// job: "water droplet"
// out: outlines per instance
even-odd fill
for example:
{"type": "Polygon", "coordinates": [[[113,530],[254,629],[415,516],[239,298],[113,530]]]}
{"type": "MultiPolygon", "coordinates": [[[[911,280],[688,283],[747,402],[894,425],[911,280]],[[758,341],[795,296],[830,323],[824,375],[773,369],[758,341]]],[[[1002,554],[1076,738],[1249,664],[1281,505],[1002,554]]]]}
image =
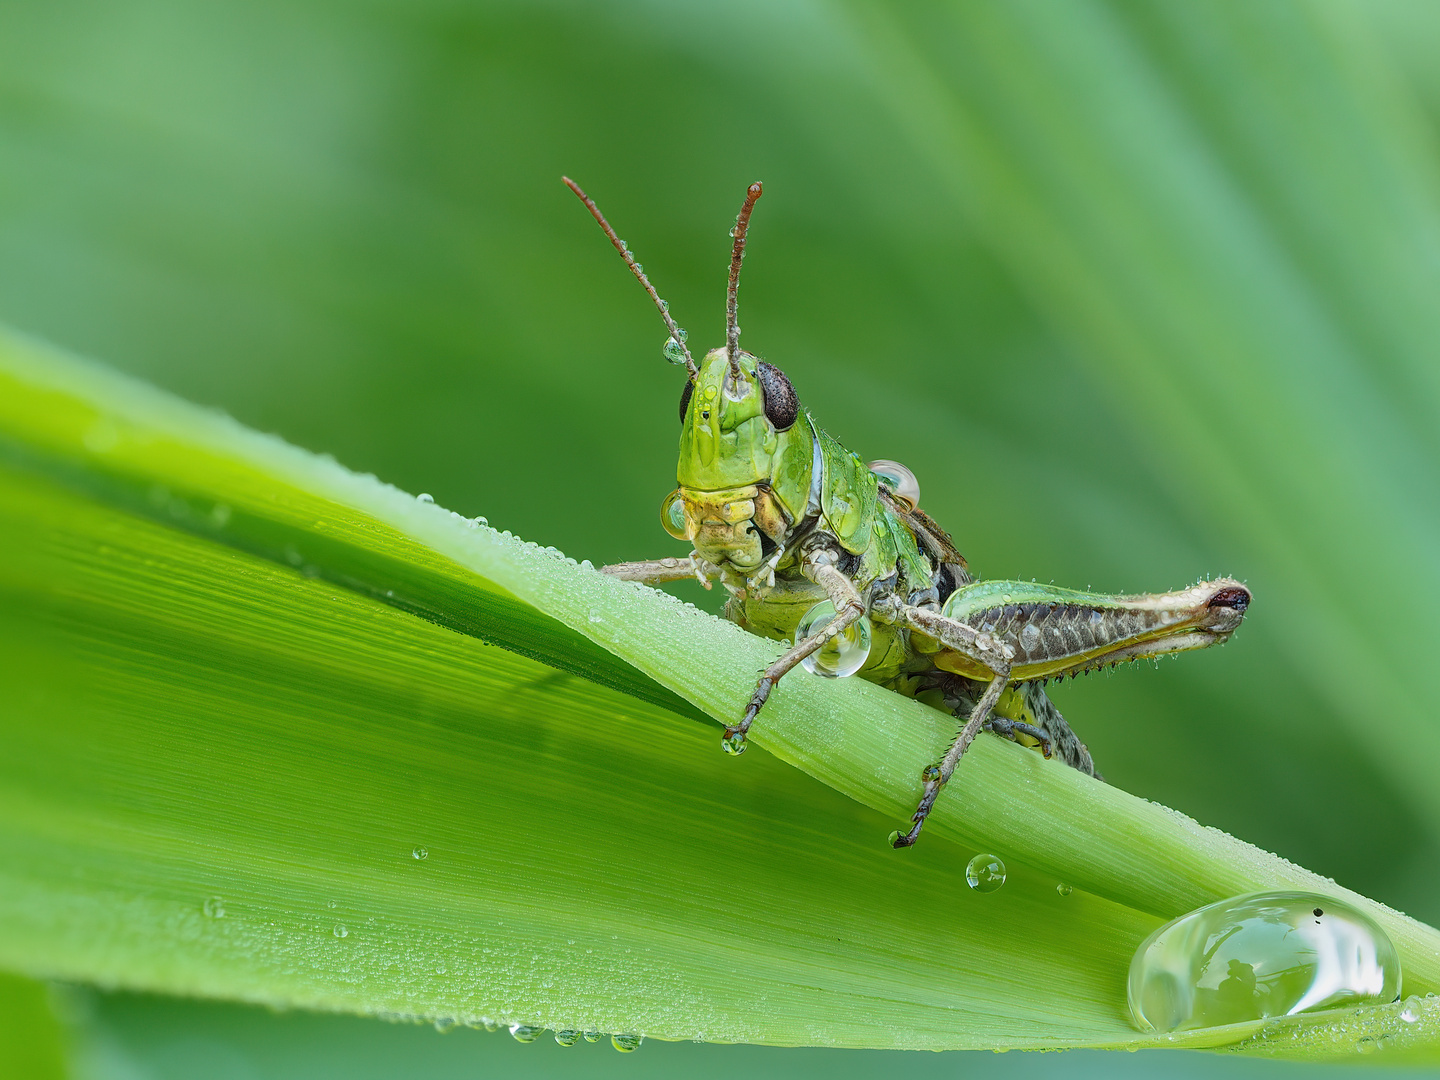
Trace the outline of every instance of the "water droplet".
{"type": "Polygon", "coordinates": [[[332,899],[332,900],[327,901],[327,908],[334,910],[338,905],[337,901],[332,899]]]}
{"type": "Polygon", "coordinates": [[[589,1043],[598,1043],[603,1037],[603,1033],[596,1031],[586,1031],[583,1036],[584,1040],[589,1043]]]}
{"type": "Polygon", "coordinates": [[[1008,593],[1004,593],[1001,598],[1003,603],[1008,604],[1012,602],[1012,595],[1008,593]]]}
{"type": "MultiPolygon", "coordinates": [[[[862,668],[869,656],[871,645],[871,629],[868,617],[863,616],[839,634],[829,638],[823,646],[802,660],[804,667],[812,673],[831,678],[851,676],[862,668]]],[[[824,627],[837,614],[834,605],[827,600],[812,606],[801,619],[796,629],[796,641],[807,638],[824,627]]]]}
{"type": "Polygon", "coordinates": [[[747,740],[745,735],[737,731],[728,734],[722,737],[722,748],[727,754],[738,755],[745,753],[747,745],[747,740]]]}
{"type": "Polygon", "coordinates": [[[342,939],[348,936],[349,932],[348,928],[343,924],[337,924],[333,927],[332,934],[338,939],[342,939]]]}
{"type": "Polygon", "coordinates": [[[894,848],[896,843],[900,838],[902,834],[899,830],[892,830],[887,837],[887,844],[892,848],[894,848]]]}
{"type": "Polygon", "coordinates": [[[207,898],[203,901],[202,908],[203,913],[207,918],[216,919],[224,918],[226,914],[223,898],[217,896],[207,898]]]}
{"type": "Polygon", "coordinates": [[[428,849],[422,846],[416,846],[412,851],[412,857],[416,860],[423,860],[427,859],[429,854],[428,849]]]}
{"type": "Polygon", "coordinates": [[[918,481],[913,472],[902,464],[888,460],[876,460],[868,463],[867,468],[879,480],[892,490],[896,498],[906,503],[912,508],[918,507],[920,493],[918,481]]]}
{"type": "Polygon", "coordinates": [[[509,1025],[509,1032],[516,1041],[523,1043],[533,1043],[543,1032],[543,1027],[532,1026],[517,1022],[509,1025]]]}
{"type": "Polygon", "coordinates": [[[677,540],[686,540],[690,538],[683,499],[680,490],[676,488],[662,501],[661,512],[661,522],[666,532],[677,540]]]}
{"type": "Polygon", "coordinates": [[[1368,1035],[1357,1040],[1355,1044],[1355,1049],[1358,1054],[1367,1055],[1373,1054],[1377,1048],[1375,1040],[1368,1035]]]}
{"type": "Polygon", "coordinates": [[[970,887],[978,892],[987,893],[998,890],[1006,881],[1006,866],[999,857],[988,853],[981,853],[971,858],[966,868],[966,880],[970,887]]]}
{"type": "Polygon", "coordinates": [[[421,493],[416,496],[416,501],[420,503],[434,504],[434,497],[427,493],[421,493]]]}
{"type": "Polygon", "coordinates": [[[613,1034],[611,1039],[612,1044],[617,1051],[628,1053],[638,1049],[643,1040],[642,1036],[631,1034],[613,1034]]]}
{"type": "Polygon", "coordinates": [[[604,622],[603,616],[595,613],[590,613],[588,616],[588,621],[593,624],[600,624],[604,622]]]}
{"type": "Polygon", "coordinates": [[[1222,1025],[1329,1008],[1395,1001],[1401,978],[1399,957],[1386,934],[1369,916],[1338,899],[1301,892],[1269,892],[1244,895],[1207,905],[1160,927],[1141,946],[1129,966],[1128,999],[1133,1018],[1142,1030],[1172,1031],[1222,1025]]]}
{"type": "Polygon", "coordinates": [[[1071,895],[1073,891],[1073,887],[1066,883],[1057,883],[1056,890],[1059,896],[1063,897],[1067,897],[1071,895]]]}
{"type": "Polygon", "coordinates": [[[667,338],[663,346],[663,354],[668,362],[678,365],[685,364],[685,350],[683,344],[688,338],[687,332],[682,328],[677,328],[677,335],[667,338]]]}
{"type": "Polygon", "coordinates": [[[938,783],[942,775],[942,767],[938,764],[933,764],[926,767],[922,770],[921,777],[922,782],[927,784],[932,783],[938,783]]]}
{"type": "Polygon", "coordinates": [[[1410,1024],[1416,1023],[1420,1019],[1421,1013],[1421,1008],[1418,998],[1412,997],[1406,1001],[1405,1005],[1399,1015],[1400,1020],[1405,1023],[1410,1024]]]}
{"type": "Polygon", "coordinates": [[[554,1036],[556,1042],[561,1046],[568,1047],[573,1046],[581,1038],[581,1034],[578,1030],[564,1029],[556,1032],[554,1036]]]}

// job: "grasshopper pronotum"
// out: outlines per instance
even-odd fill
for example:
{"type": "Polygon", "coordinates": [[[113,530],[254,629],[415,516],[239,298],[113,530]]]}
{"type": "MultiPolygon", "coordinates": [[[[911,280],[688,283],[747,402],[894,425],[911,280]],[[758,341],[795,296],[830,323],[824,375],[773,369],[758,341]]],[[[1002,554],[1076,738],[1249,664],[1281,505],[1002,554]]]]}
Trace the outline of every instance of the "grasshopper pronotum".
{"type": "Polygon", "coordinates": [[[1176,592],[1127,596],[1095,594],[1020,581],[975,581],[949,536],[919,508],[918,482],[906,467],[887,461],[865,463],[817,426],[781,370],[739,348],[737,289],[750,216],[763,186],[751,184],[734,228],[727,300],[727,343],[695,363],[667,306],[589,196],[566,178],[654,301],[670,334],[664,353],[689,373],[680,400],[679,487],[662,503],[662,522],[670,534],[694,545],[689,556],[609,565],[604,573],[649,584],[695,577],[708,589],[717,581],[730,593],[725,616],[755,634],[795,642],[761,674],[742,717],[726,729],[721,745],[733,755],[744,752],[748,731],[778,681],[799,663],[821,676],[857,675],[950,712],[964,721],[944,758],[922,770],[923,794],[908,832],[893,834],[894,847],[911,846],[959,760],[981,729],[1037,749],[1093,776],[1092,758],[1043,691],[1044,680],[1225,642],[1240,624],[1252,594],[1232,578],[1206,581],[1176,592]]]}

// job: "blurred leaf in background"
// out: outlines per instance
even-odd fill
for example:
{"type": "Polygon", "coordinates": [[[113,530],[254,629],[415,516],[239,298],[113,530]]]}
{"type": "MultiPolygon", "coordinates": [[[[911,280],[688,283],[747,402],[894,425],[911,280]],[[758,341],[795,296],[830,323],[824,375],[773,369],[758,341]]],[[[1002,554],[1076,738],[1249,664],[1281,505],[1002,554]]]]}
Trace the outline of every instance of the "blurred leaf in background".
{"type": "Polygon", "coordinates": [[[853,4],[238,3],[0,4],[0,317],[454,508],[597,562],[672,552],[655,518],[673,480],[677,375],[661,362],[659,320],[557,177],[568,172],[595,194],[699,345],[720,341],[727,230],[746,183],[764,179],[741,300],[746,345],[785,368],[820,421],[865,458],[896,457],[919,473],[926,504],[982,572],[1119,591],[1170,587],[1220,571],[1246,579],[1258,597],[1246,630],[1229,648],[1152,670],[1067,685],[1056,697],[1112,783],[1195,815],[1431,922],[1440,921],[1440,722],[1431,699],[1440,529],[1440,304],[1438,10],[1420,0],[853,4]]]}

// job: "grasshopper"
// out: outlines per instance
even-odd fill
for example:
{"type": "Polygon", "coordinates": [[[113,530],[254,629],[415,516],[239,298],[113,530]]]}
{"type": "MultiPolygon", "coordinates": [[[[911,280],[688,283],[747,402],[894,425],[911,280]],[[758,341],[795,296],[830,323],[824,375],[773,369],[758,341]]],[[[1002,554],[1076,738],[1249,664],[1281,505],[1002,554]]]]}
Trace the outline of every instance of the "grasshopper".
{"type": "Polygon", "coordinates": [[[725,343],[696,364],[667,306],[593,201],[569,177],[563,180],[581,199],[658,308],[669,333],[664,355],[688,372],[679,402],[681,429],[676,489],[662,502],[661,522],[671,535],[692,545],[690,556],[615,564],[602,569],[615,577],[652,585],[694,577],[708,590],[717,581],[730,593],[724,615],[752,633],[792,644],[763,672],[740,719],[725,729],[721,747],[733,755],[745,751],[748,732],[778,682],[799,664],[824,677],[856,675],[948,712],[962,722],[945,756],[922,771],[923,792],[908,831],[890,836],[894,848],[913,846],[937,797],[978,733],[987,730],[1096,776],[1091,756],[1045,693],[1047,680],[1226,642],[1238,627],[1252,598],[1248,587],[1232,578],[1204,581],[1175,592],[1134,595],[1098,594],[1021,581],[976,579],[947,533],[919,508],[919,482],[906,467],[886,460],[865,463],[817,425],[783,371],[739,347],[738,284],[750,218],[763,185],[750,185],[732,233],[725,343]]]}

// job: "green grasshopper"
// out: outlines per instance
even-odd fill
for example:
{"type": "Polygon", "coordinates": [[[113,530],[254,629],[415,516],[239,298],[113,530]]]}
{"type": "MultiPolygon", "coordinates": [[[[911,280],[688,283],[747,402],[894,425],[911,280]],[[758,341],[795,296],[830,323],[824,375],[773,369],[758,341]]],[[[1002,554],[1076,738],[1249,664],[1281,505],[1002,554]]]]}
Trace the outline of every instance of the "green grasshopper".
{"type": "Polygon", "coordinates": [[[734,229],[727,298],[727,342],[696,364],[667,306],[590,197],[565,177],[658,307],[669,333],[664,355],[689,374],[680,397],[679,487],[662,502],[661,522],[671,535],[694,546],[689,556],[609,565],[607,574],[652,585],[694,577],[708,590],[716,580],[730,593],[724,615],[754,634],[794,643],[763,671],[740,720],[725,729],[721,746],[732,755],[745,751],[747,734],[777,682],[797,665],[827,677],[857,675],[950,713],[964,722],[942,760],[922,770],[923,793],[908,832],[891,834],[894,848],[913,846],[938,795],[981,729],[1015,741],[1095,776],[1092,758],[1043,691],[1045,680],[1222,643],[1238,628],[1252,597],[1248,587],[1233,579],[1205,581],[1175,592],[1124,596],[1096,594],[1022,581],[977,581],[948,535],[919,506],[919,484],[908,468],[889,461],[864,462],[816,425],[783,372],[739,347],[738,284],[750,217],[763,185],[749,187],[734,229]]]}

